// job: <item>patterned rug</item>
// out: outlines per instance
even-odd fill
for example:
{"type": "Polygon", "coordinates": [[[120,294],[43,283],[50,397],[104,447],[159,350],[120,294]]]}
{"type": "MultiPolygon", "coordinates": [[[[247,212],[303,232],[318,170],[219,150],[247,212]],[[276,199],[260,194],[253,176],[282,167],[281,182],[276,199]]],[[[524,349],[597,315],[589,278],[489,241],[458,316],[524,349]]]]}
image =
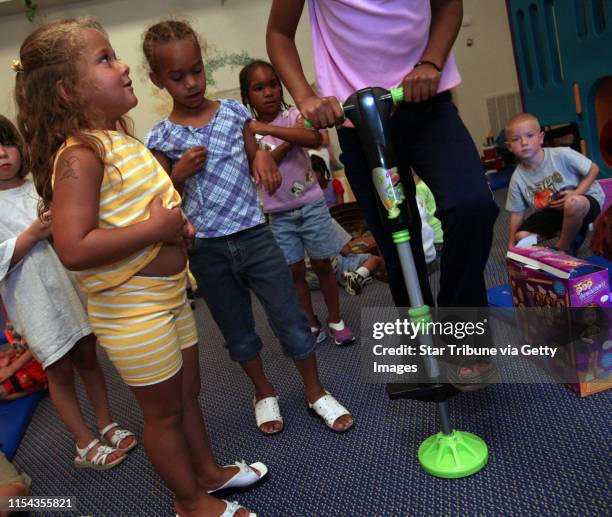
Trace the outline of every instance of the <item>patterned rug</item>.
{"type": "MultiPolygon", "coordinates": [[[[321,377],[326,388],[353,412],[357,425],[346,434],[336,434],[307,412],[297,369],[282,354],[258,302],[253,302],[258,330],[265,344],[262,356],[268,374],[279,393],[286,429],[276,436],[263,436],[256,428],[251,404],[252,390],[239,366],[229,360],[219,333],[202,301],[198,301],[196,312],[201,339],[200,359],[203,384],[201,402],[218,462],[225,464],[241,459],[263,461],[270,467],[269,477],[253,490],[232,497],[264,517],[325,517],[552,516],[612,516],[609,493],[612,395],[604,393],[581,399],[561,385],[495,385],[481,392],[460,394],[449,401],[451,421],[456,428],[478,434],[489,445],[490,457],[487,467],[474,476],[453,481],[433,478],[421,470],[415,453],[421,441],[438,430],[435,405],[411,400],[389,401],[382,385],[362,383],[359,379],[359,340],[352,347],[338,348],[328,341],[321,345],[318,355],[321,377]]],[[[169,517],[174,515],[171,495],[150,465],[140,445],[121,466],[108,472],[75,469],[72,465],[74,446],[46,396],[39,405],[15,459],[16,465],[32,477],[34,495],[76,496],[78,515],[105,517],[126,516],[169,517]]],[[[135,401],[101,352],[114,416],[123,425],[140,435],[143,421],[135,401]]],[[[357,298],[341,292],[342,315],[359,336],[360,308],[392,305],[387,285],[374,280],[357,298]]],[[[504,259],[508,216],[503,212],[497,223],[495,245],[486,271],[488,287],[506,282],[504,259]]],[[[326,316],[320,291],[312,294],[320,320],[326,316]]],[[[86,418],[94,427],[94,415],[79,386],[86,418]]],[[[438,278],[434,273],[431,284],[436,291],[438,278]]],[[[506,194],[499,190],[498,201],[506,194]]],[[[47,512],[32,515],[54,515],[47,512]]]]}

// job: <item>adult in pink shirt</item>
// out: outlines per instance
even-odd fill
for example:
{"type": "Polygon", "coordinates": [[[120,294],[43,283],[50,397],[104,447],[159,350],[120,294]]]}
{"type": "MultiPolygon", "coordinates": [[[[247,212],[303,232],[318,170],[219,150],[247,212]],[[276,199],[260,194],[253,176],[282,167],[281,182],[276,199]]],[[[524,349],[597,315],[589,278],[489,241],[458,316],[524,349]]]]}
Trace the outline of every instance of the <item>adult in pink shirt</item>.
{"type": "MultiPolygon", "coordinates": [[[[405,100],[392,116],[390,125],[400,174],[413,216],[410,229],[411,243],[425,303],[433,305],[421,239],[420,219],[410,167],[428,184],[434,194],[445,238],[441,264],[440,290],[437,301],[440,307],[487,305],[484,269],[492,242],[494,223],[499,211],[486,181],[477,150],[452,101],[449,90],[461,81],[451,50],[461,24],[463,10],[461,0],[308,0],[317,81],[320,97],[313,91],[304,75],[294,39],[295,32],[306,0],[273,0],[267,31],[267,45],[270,58],[301,112],[317,128],[337,126],[344,122],[340,105],[352,92],[368,86],[404,87],[405,100]]],[[[355,129],[344,125],[337,130],[347,176],[385,260],[395,305],[404,307],[410,304],[395,246],[379,219],[375,196],[365,158],[355,129]]]]}

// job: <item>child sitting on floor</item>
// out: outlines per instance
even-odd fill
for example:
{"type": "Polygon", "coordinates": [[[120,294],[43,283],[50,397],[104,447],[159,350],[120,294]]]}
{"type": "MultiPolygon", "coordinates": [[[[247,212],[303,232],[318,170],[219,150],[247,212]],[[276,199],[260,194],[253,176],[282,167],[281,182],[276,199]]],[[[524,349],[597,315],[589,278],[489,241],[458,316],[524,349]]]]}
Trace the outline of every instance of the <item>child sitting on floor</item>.
{"type": "Polygon", "coordinates": [[[344,188],[341,181],[336,178],[332,178],[331,173],[324,159],[316,154],[310,154],[311,166],[316,176],[320,187],[324,194],[325,200],[328,208],[345,203],[344,202],[344,188]]]}
{"type": "MultiPolygon", "coordinates": [[[[23,497],[29,495],[32,481],[30,477],[22,472],[20,475],[13,465],[9,462],[4,453],[0,452],[0,504],[7,501],[7,498],[23,497]]],[[[3,504],[0,508],[0,517],[7,517],[13,512],[5,507],[8,505],[3,504]]],[[[16,512],[21,510],[14,510],[16,512]]]]}
{"type": "MultiPolygon", "coordinates": [[[[412,171],[416,189],[416,198],[422,220],[422,224],[427,224],[434,230],[433,243],[436,252],[436,258],[440,257],[443,245],[443,234],[441,222],[435,215],[436,209],[436,203],[433,194],[425,182],[414,171],[412,171]]],[[[425,234],[423,234],[425,252],[427,261],[427,246],[425,243],[425,234]]]]}
{"type": "Polygon", "coordinates": [[[567,147],[543,148],[544,133],[537,118],[530,113],[522,113],[513,117],[506,125],[507,145],[519,161],[510,181],[505,209],[511,212],[509,227],[508,247],[512,247],[519,241],[531,235],[548,238],[561,231],[554,249],[575,255],[586,236],[589,224],[598,216],[605,197],[602,188],[596,180],[599,170],[598,166],[586,157],[567,147]],[[537,209],[525,220],[524,212],[527,207],[537,209]]]}
{"type": "Polygon", "coordinates": [[[384,259],[380,256],[368,253],[355,253],[351,247],[352,236],[334,219],[333,221],[339,243],[342,247],[335,261],[335,269],[338,282],[349,295],[356,295],[360,294],[367,283],[371,282],[373,274],[384,268],[384,259]]]}

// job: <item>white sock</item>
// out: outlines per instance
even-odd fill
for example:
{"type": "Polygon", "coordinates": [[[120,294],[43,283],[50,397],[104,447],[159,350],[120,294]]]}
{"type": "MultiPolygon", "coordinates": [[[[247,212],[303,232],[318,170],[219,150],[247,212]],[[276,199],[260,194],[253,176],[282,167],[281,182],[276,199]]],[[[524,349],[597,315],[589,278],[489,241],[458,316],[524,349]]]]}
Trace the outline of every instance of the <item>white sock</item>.
{"type": "Polygon", "coordinates": [[[334,323],[328,322],[328,327],[329,327],[334,330],[339,331],[343,330],[344,328],[344,324],[343,320],[338,321],[340,322],[334,323]]]}
{"type": "Polygon", "coordinates": [[[367,278],[370,274],[369,270],[365,267],[364,266],[360,266],[354,271],[358,274],[364,278],[367,278]]]}

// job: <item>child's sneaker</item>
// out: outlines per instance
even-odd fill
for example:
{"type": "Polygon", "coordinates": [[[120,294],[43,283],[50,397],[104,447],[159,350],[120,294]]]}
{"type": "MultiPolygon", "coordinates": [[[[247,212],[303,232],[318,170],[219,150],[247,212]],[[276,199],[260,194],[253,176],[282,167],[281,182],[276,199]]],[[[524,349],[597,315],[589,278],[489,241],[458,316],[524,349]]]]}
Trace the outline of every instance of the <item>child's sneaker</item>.
{"type": "Polygon", "coordinates": [[[327,334],[320,323],[320,322],[317,317],[317,325],[315,326],[310,327],[311,333],[316,336],[316,343],[319,344],[325,340],[328,336],[327,334]]]}
{"type": "Polygon", "coordinates": [[[345,291],[350,295],[359,295],[362,291],[365,284],[369,281],[371,281],[371,277],[366,278],[354,271],[342,272],[342,284],[345,291]]]}
{"type": "Polygon", "coordinates": [[[337,323],[329,323],[328,321],[328,326],[330,334],[334,339],[335,344],[339,346],[343,346],[348,345],[354,342],[355,338],[351,329],[341,320],[337,323]]]}

